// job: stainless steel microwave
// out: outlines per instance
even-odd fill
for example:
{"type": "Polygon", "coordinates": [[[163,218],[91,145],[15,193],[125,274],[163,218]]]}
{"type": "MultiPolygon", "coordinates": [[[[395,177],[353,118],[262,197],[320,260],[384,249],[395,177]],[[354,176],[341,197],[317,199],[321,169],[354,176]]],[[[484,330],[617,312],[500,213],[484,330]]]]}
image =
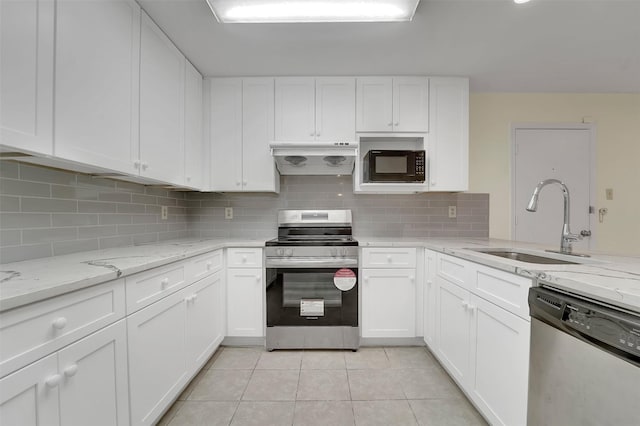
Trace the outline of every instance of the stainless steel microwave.
{"type": "Polygon", "coordinates": [[[413,151],[409,150],[369,150],[364,158],[363,165],[363,182],[425,182],[426,158],[426,154],[424,150],[413,151]]]}

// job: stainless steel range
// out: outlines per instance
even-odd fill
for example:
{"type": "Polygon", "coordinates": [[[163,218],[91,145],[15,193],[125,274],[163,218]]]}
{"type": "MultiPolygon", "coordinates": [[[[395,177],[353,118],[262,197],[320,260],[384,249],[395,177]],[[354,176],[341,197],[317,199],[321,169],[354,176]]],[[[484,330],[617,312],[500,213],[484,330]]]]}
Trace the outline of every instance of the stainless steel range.
{"type": "Polygon", "coordinates": [[[279,349],[328,348],[358,350],[360,335],[358,320],[358,242],[352,237],[352,218],[350,210],[283,210],[278,213],[278,238],[266,243],[266,265],[267,281],[266,285],[267,315],[266,346],[268,350],[279,349]]]}

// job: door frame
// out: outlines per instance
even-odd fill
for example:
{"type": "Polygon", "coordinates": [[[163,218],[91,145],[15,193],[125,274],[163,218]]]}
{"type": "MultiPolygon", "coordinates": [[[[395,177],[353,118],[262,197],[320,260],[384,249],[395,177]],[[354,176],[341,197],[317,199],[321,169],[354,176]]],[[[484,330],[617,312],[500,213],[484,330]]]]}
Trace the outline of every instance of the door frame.
{"type": "Polygon", "coordinates": [[[597,244],[597,238],[596,215],[595,211],[597,190],[596,189],[596,125],[593,123],[554,123],[532,122],[516,122],[511,124],[510,159],[510,172],[511,176],[510,193],[510,207],[511,209],[509,218],[511,223],[510,232],[510,238],[514,239],[516,226],[515,219],[515,213],[516,209],[515,202],[516,170],[515,171],[516,153],[516,130],[540,130],[544,129],[555,130],[587,130],[589,134],[590,165],[589,182],[589,203],[590,207],[589,220],[589,228],[591,231],[591,235],[589,243],[589,250],[594,250],[597,244]]]}

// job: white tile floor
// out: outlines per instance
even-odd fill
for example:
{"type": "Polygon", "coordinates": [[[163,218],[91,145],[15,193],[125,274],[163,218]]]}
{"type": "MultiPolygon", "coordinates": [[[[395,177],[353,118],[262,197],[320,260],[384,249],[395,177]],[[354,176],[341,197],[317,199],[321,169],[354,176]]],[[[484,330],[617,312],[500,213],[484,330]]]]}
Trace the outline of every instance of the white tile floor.
{"type": "Polygon", "coordinates": [[[206,366],[191,383],[159,423],[164,426],[219,425],[258,425],[263,426],[306,425],[482,425],[486,424],[430,353],[423,347],[362,348],[358,351],[279,351],[267,352],[261,348],[239,348],[225,347],[219,349],[206,366]]]}

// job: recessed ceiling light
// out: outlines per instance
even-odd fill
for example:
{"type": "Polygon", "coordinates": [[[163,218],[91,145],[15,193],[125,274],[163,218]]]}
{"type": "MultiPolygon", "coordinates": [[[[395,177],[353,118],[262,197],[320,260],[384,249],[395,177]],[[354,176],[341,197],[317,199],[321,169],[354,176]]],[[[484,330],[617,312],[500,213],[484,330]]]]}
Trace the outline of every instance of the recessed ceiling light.
{"type": "Polygon", "coordinates": [[[413,17],[418,4],[420,0],[206,0],[219,22],[228,23],[276,23],[317,22],[385,22],[410,21],[413,17]]]}
{"type": "Polygon", "coordinates": [[[531,0],[512,0],[517,4],[522,4],[527,3],[531,0]]]}

